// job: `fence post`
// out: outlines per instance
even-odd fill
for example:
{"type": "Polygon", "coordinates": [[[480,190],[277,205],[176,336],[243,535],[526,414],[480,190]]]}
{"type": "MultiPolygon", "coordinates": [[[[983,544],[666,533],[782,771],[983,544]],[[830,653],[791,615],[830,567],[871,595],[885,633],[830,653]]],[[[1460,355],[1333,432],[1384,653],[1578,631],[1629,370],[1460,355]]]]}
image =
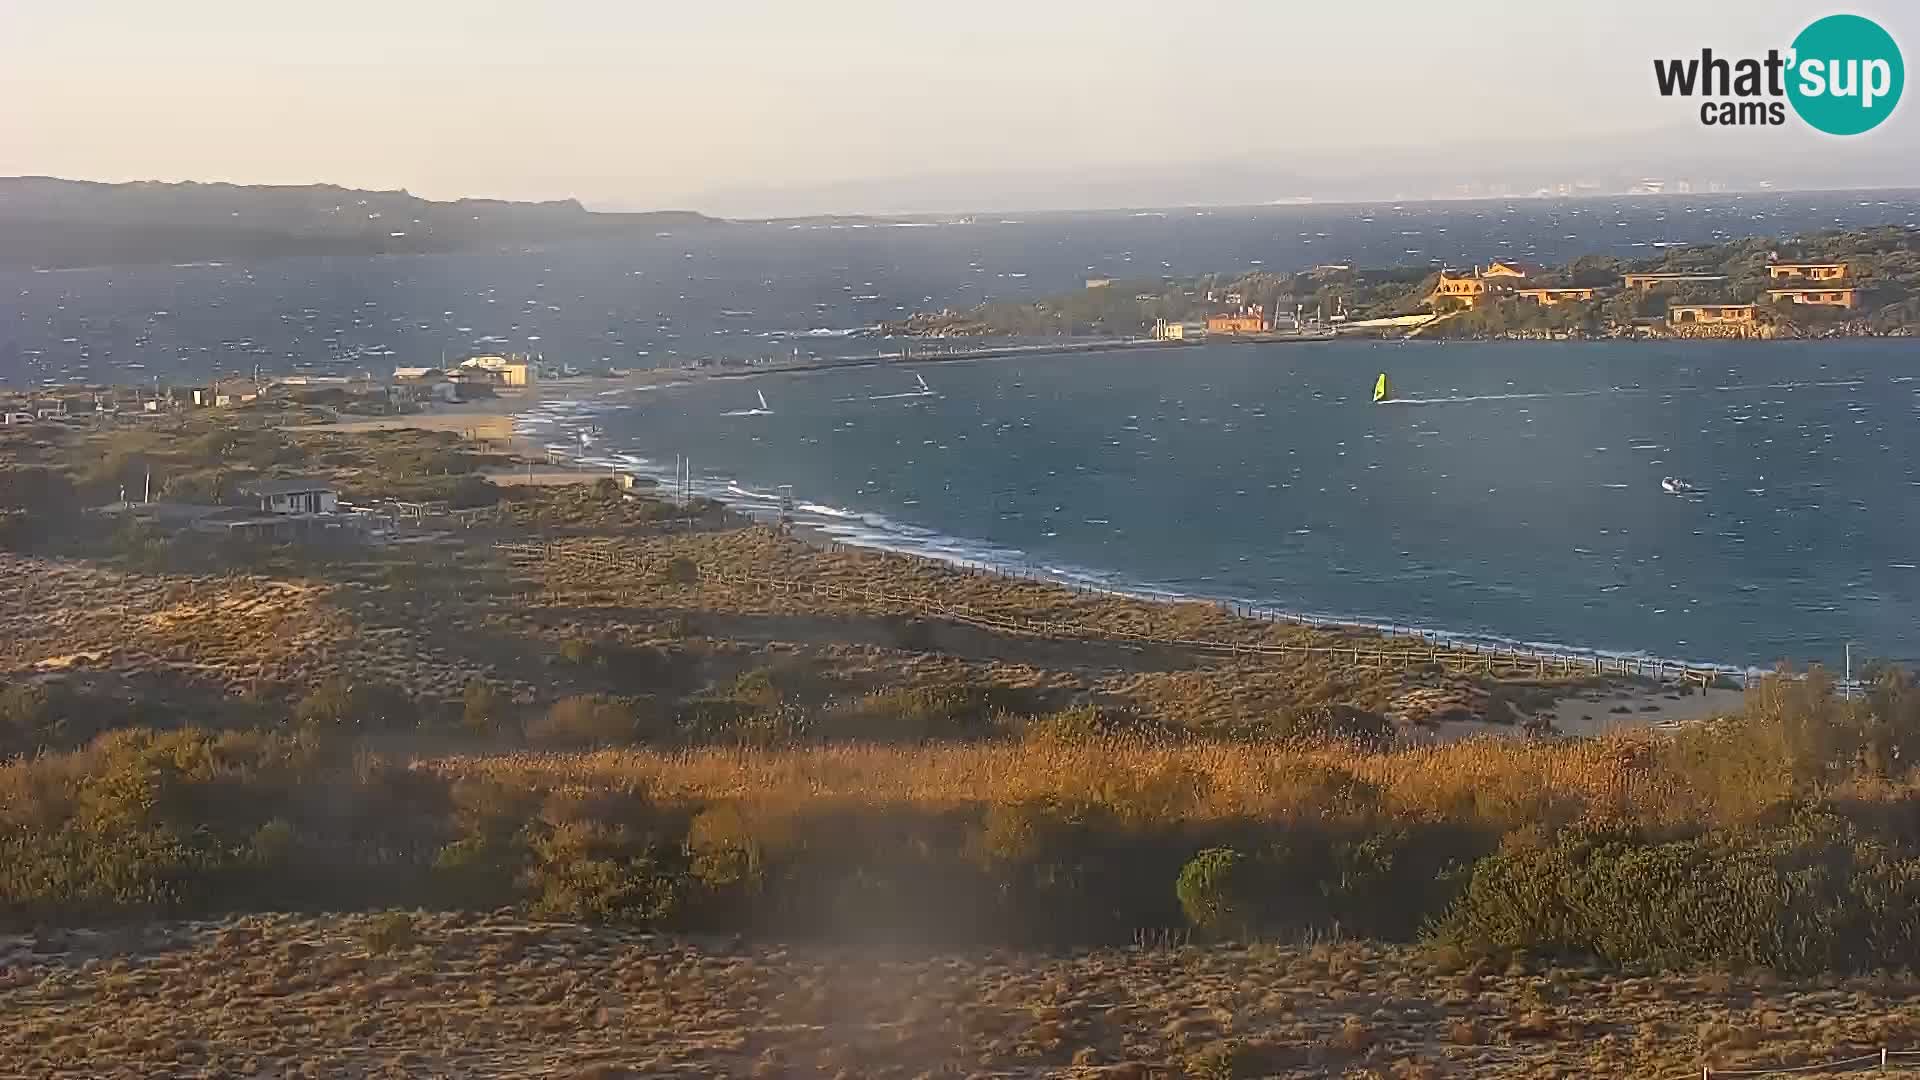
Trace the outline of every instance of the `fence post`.
{"type": "Polygon", "coordinates": [[[1709,1066],[1702,1066],[1702,1080],[1711,1080],[1711,1070],[1709,1066]]]}
{"type": "Polygon", "coordinates": [[[1880,1063],[1879,1067],[1881,1071],[1886,1071],[1888,1064],[1888,1049],[1883,1046],[1880,1052],[1880,1063]]]}

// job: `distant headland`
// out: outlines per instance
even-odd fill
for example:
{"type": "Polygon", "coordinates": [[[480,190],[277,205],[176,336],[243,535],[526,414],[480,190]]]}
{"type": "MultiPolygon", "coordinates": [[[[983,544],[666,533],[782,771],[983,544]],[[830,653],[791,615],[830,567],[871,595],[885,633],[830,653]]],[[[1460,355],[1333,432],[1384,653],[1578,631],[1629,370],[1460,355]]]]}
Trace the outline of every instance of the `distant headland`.
{"type": "Polygon", "coordinates": [[[304,255],[424,254],[478,251],[588,237],[651,236],[659,232],[723,227],[726,222],[691,211],[608,213],[589,211],[577,201],[521,202],[489,199],[427,200],[403,191],[370,191],[322,184],[289,186],[143,182],[103,183],[31,176],[0,178],[0,266],[46,269],[146,263],[178,263],[304,255]]]}

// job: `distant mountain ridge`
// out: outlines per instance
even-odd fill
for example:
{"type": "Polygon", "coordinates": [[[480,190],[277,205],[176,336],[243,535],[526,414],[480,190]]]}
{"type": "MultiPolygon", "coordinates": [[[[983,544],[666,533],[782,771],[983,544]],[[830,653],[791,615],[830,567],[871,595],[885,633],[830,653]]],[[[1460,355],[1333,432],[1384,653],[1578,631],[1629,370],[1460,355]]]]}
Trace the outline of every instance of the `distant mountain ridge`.
{"type": "Polygon", "coordinates": [[[596,213],[576,201],[518,202],[491,199],[425,200],[404,191],[368,191],[323,184],[288,186],[153,182],[106,183],[26,176],[0,178],[0,266],[57,268],[138,263],[252,259],[294,255],[411,254],[478,251],[552,241],[723,226],[726,222],[691,211],[596,213]]]}

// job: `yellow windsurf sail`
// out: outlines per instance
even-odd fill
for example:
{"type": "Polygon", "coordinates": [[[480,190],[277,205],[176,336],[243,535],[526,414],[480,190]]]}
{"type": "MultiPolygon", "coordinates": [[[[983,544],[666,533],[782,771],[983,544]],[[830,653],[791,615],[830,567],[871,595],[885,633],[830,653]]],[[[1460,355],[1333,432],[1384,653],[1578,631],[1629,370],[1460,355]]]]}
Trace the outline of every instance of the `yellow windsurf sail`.
{"type": "Polygon", "coordinates": [[[1379,374],[1373,391],[1373,401],[1377,403],[1388,400],[1391,396],[1391,387],[1387,376],[1384,372],[1379,374]]]}

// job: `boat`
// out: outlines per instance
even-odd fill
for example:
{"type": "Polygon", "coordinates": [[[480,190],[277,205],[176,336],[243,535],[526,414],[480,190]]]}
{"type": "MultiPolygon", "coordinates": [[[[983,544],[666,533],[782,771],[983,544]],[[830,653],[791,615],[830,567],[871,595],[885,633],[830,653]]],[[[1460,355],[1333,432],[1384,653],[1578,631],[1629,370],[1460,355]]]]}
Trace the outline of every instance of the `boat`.
{"type": "Polygon", "coordinates": [[[1670,494],[1690,494],[1697,491],[1694,485],[1681,478],[1669,476],[1662,479],[1661,486],[1663,491],[1670,494]]]}
{"type": "Polygon", "coordinates": [[[1381,403],[1392,399],[1392,391],[1387,374],[1383,372],[1378,375],[1373,394],[1373,403],[1381,403]]]}
{"type": "Polygon", "coordinates": [[[762,391],[755,391],[760,405],[756,408],[729,411],[723,415],[731,417],[744,416],[753,416],[772,415],[771,411],[762,391]]]}

